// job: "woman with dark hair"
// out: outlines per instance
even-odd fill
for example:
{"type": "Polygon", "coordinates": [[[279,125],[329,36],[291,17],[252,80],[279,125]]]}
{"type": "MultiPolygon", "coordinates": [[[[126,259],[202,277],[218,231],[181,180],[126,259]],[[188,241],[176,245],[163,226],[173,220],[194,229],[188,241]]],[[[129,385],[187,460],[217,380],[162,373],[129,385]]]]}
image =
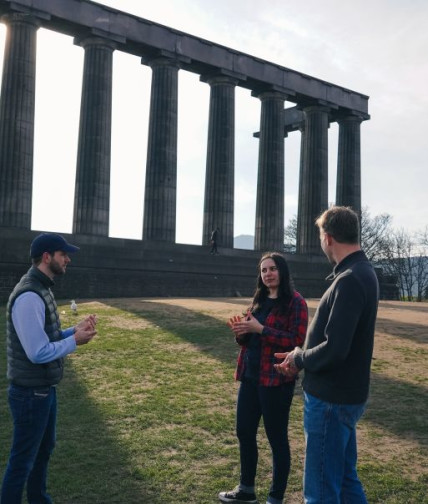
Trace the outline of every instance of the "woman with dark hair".
{"type": "Polygon", "coordinates": [[[267,500],[267,504],[282,504],[287,484],[290,467],[290,451],[288,437],[288,427],[289,413],[295,385],[295,377],[289,378],[275,371],[275,353],[290,351],[304,342],[308,319],[306,302],[300,294],[293,289],[287,262],[283,256],[277,252],[265,253],[259,263],[256,289],[252,303],[244,317],[234,316],[228,322],[241,349],[239,353],[235,378],[241,382],[238,394],[236,430],[240,448],[240,483],[233,491],[219,493],[220,501],[226,503],[257,503],[255,492],[255,481],[258,457],[257,432],[261,416],[272,453],[273,467],[272,482],[267,500]]]}

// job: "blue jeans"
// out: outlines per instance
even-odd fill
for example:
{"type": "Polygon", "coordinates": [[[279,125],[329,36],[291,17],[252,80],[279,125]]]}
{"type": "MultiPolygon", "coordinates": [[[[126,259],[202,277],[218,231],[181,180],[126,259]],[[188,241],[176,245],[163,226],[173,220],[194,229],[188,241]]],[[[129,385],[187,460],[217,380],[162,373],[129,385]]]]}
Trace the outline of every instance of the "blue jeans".
{"type": "Polygon", "coordinates": [[[55,446],[56,426],[56,387],[37,387],[33,388],[10,385],[8,393],[10,409],[12,414],[14,429],[11,452],[3,480],[0,504],[21,504],[23,491],[27,482],[27,496],[29,504],[52,504],[52,500],[46,492],[47,469],[50,456],[55,446]]]}
{"type": "Polygon", "coordinates": [[[273,475],[269,496],[275,499],[283,499],[287,484],[290,467],[290,451],[288,437],[288,427],[289,413],[294,391],[294,382],[272,387],[261,386],[250,381],[242,381],[239,389],[237,405],[237,436],[240,444],[241,484],[246,487],[254,487],[258,459],[257,432],[261,417],[263,416],[264,428],[271,447],[273,463],[273,475]]]}
{"type": "Polygon", "coordinates": [[[358,478],[356,469],[357,457],[356,426],[365,409],[365,403],[356,405],[336,404],[325,402],[305,392],[304,417],[304,427],[306,443],[306,452],[304,474],[304,490],[305,504],[367,504],[367,500],[361,483],[358,478]]]}

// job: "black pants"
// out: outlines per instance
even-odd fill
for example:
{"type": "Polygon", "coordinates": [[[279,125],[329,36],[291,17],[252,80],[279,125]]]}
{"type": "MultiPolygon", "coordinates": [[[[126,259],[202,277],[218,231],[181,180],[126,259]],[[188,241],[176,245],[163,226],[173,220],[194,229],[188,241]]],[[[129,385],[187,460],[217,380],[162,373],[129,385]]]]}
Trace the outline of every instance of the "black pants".
{"type": "Polygon", "coordinates": [[[294,391],[295,382],[283,384],[275,387],[264,387],[249,381],[243,381],[240,386],[237,404],[237,435],[240,446],[241,476],[241,484],[248,486],[254,486],[258,459],[258,452],[256,436],[261,417],[263,416],[264,428],[271,447],[273,464],[273,476],[269,495],[278,499],[282,499],[286,489],[290,467],[290,451],[288,437],[288,429],[289,413],[294,391]]]}

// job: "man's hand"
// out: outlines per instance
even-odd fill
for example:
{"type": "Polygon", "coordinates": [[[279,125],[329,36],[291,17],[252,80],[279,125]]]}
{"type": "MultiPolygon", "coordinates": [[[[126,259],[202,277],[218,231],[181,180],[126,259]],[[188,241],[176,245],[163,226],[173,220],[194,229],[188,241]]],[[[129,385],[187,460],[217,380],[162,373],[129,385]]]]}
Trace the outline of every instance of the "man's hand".
{"type": "Polygon", "coordinates": [[[87,317],[78,323],[75,327],[75,331],[76,331],[83,328],[90,328],[94,329],[96,325],[97,321],[96,316],[95,314],[92,314],[87,317]]]}
{"type": "Polygon", "coordinates": [[[74,337],[77,345],[81,345],[86,344],[95,336],[97,332],[95,329],[97,321],[95,316],[97,315],[91,314],[75,326],[75,330],[74,337]]]}
{"type": "Polygon", "coordinates": [[[295,377],[299,373],[299,369],[295,366],[294,357],[295,356],[294,352],[280,353],[274,353],[275,358],[280,359],[284,359],[282,363],[277,364],[273,365],[277,372],[286,376],[290,378],[295,377]]]}

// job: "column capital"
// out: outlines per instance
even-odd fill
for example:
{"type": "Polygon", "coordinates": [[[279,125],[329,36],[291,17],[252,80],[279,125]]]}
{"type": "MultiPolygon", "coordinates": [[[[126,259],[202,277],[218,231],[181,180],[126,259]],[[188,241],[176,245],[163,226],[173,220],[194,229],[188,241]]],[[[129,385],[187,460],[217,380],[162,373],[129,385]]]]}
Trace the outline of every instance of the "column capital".
{"type": "Polygon", "coordinates": [[[191,63],[191,59],[187,57],[179,55],[179,54],[164,50],[159,50],[152,54],[142,55],[141,58],[141,64],[147,65],[153,68],[155,66],[166,66],[175,67],[179,69],[185,65],[191,63]]]}
{"type": "Polygon", "coordinates": [[[367,120],[362,117],[363,116],[350,114],[349,115],[345,115],[337,118],[337,124],[354,123],[361,124],[362,121],[367,120]]]}
{"type": "Polygon", "coordinates": [[[281,91],[275,90],[264,90],[262,91],[252,91],[251,96],[259,98],[262,101],[268,100],[268,99],[285,101],[288,99],[289,95],[286,93],[281,91]]]}
{"type": "Polygon", "coordinates": [[[87,35],[89,36],[74,39],[74,44],[82,47],[85,49],[88,47],[100,46],[104,48],[110,49],[112,51],[116,50],[117,44],[113,40],[95,35],[87,35]]]}
{"type": "Polygon", "coordinates": [[[225,75],[219,75],[201,76],[200,79],[201,82],[205,82],[209,84],[210,86],[221,85],[228,85],[234,87],[238,84],[239,80],[225,75]]]}
{"type": "Polygon", "coordinates": [[[364,114],[360,112],[354,110],[348,109],[341,109],[333,113],[333,120],[339,123],[342,122],[362,122],[370,119],[370,114],[364,114]]]}
{"type": "Polygon", "coordinates": [[[229,84],[235,86],[241,81],[246,81],[246,75],[235,72],[229,71],[225,69],[220,68],[218,71],[214,71],[206,74],[202,74],[200,77],[200,82],[205,82],[211,85],[214,84],[229,84]]]}
{"type": "Polygon", "coordinates": [[[0,17],[0,20],[7,25],[18,24],[25,24],[33,26],[37,29],[42,25],[42,19],[32,13],[22,12],[14,12],[10,13],[4,15],[0,17]]]}
{"type": "Polygon", "coordinates": [[[324,112],[329,114],[332,112],[332,108],[326,105],[320,104],[311,104],[309,105],[303,106],[302,109],[304,113],[309,113],[324,112]]]}

